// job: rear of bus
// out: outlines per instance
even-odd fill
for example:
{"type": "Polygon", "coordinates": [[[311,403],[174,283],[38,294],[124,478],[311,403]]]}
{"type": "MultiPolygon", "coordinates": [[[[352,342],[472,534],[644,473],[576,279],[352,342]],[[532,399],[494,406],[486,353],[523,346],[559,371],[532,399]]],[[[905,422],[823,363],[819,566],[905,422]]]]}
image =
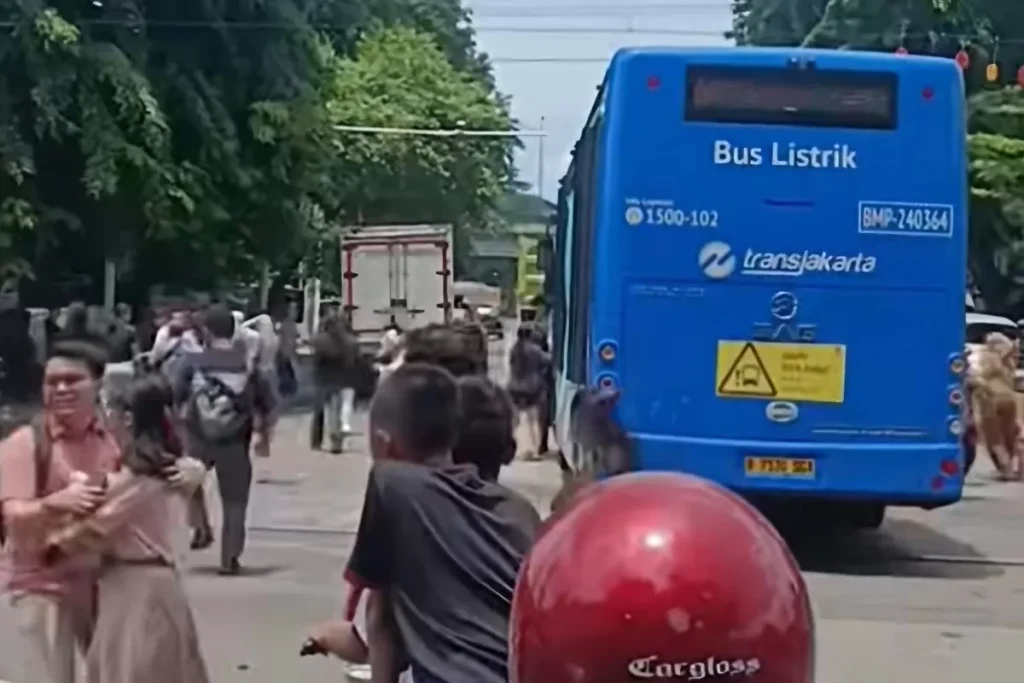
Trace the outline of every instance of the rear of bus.
{"type": "Polygon", "coordinates": [[[693,472],[751,495],[798,496],[881,504],[940,506],[960,499],[962,456],[959,446],[966,239],[965,119],[961,73],[951,60],[860,53],[787,49],[645,50],[619,52],[611,66],[598,193],[592,379],[622,386],[619,417],[636,442],[639,468],[693,472]],[[611,343],[618,353],[601,353],[611,343]]]}

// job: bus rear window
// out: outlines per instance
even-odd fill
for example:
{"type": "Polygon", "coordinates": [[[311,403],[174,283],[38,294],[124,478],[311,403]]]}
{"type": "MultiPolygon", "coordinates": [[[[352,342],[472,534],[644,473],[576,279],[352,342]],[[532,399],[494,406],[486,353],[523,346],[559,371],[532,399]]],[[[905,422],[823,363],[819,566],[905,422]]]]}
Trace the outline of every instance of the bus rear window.
{"type": "Polygon", "coordinates": [[[734,123],[891,130],[896,128],[898,80],[895,73],[764,68],[708,66],[691,66],[687,68],[686,85],[685,120],[695,122],[734,123]]]}

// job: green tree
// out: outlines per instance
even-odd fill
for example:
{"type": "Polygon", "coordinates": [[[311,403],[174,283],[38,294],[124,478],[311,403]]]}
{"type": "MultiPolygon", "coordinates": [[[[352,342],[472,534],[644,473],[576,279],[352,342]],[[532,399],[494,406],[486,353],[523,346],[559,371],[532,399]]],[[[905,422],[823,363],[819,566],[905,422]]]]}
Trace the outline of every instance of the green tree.
{"type": "Polygon", "coordinates": [[[742,45],[799,46],[893,51],[902,45],[913,53],[952,57],[963,48],[971,55],[971,66],[967,73],[969,90],[973,91],[986,85],[985,67],[994,61],[1001,67],[999,84],[1012,84],[1016,77],[1016,71],[1024,62],[1024,49],[1017,27],[1024,26],[1024,5],[996,0],[901,0],[897,2],[882,0],[732,0],[733,29],[728,35],[742,45]],[[1012,35],[1000,33],[1007,30],[1014,31],[1012,35]]]}
{"type": "Polygon", "coordinates": [[[1024,315],[1024,99],[1018,89],[1007,89],[978,93],[970,99],[970,126],[974,132],[969,138],[971,185],[970,269],[987,304],[995,309],[1024,315]]]}
{"type": "Polygon", "coordinates": [[[263,262],[282,269],[295,261],[323,225],[318,218],[338,202],[330,172],[336,154],[329,143],[331,133],[323,88],[331,76],[334,55],[309,22],[302,3],[283,0],[261,3],[211,3],[204,0],[185,0],[148,8],[151,42],[145,67],[160,86],[163,105],[171,114],[179,169],[188,179],[189,210],[174,217],[176,222],[157,239],[146,240],[136,271],[151,280],[210,287],[227,280],[255,278],[263,262]],[[182,264],[188,264],[188,277],[182,278],[182,264]]]}
{"type": "Polygon", "coordinates": [[[50,271],[83,269],[97,276],[105,256],[116,256],[141,286],[157,281],[212,285],[225,274],[241,274],[260,257],[285,258],[296,249],[320,204],[333,202],[328,167],[336,153],[325,142],[330,131],[319,78],[329,75],[332,54],[290,0],[225,6],[200,0],[148,3],[144,9],[132,3],[1,1],[0,50],[0,246],[0,257],[27,256],[50,271]]]}
{"type": "MultiPolygon", "coordinates": [[[[468,225],[485,223],[498,200],[503,197],[512,176],[511,146],[507,137],[485,137],[463,134],[433,136],[376,134],[341,131],[337,142],[340,153],[338,180],[345,194],[341,213],[348,222],[440,222],[468,225]]],[[[334,87],[339,96],[331,108],[337,124],[423,130],[509,131],[511,123],[506,106],[475,75],[457,70],[430,35],[408,27],[375,30],[362,39],[353,58],[339,61],[334,87]]],[[[457,237],[457,248],[468,238],[464,230],[457,237]]]]}
{"type": "Polygon", "coordinates": [[[348,56],[354,52],[360,38],[368,32],[383,26],[402,26],[415,29],[434,37],[445,56],[457,70],[470,74],[488,85],[490,89],[494,88],[493,75],[487,56],[481,53],[477,49],[470,11],[464,7],[461,0],[351,0],[347,2],[329,2],[318,5],[314,17],[318,26],[329,27],[328,34],[339,53],[348,56]]]}
{"type": "Polygon", "coordinates": [[[457,0],[388,0],[318,3],[295,0],[232,3],[216,0],[85,2],[78,0],[0,0],[0,268],[35,268],[42,279],[60,279],[72,273],[89,273],[97,286],[103,258],[114,255],[139,293],[155,282],[202,289],[254,277],[263,262],[286,273],[337,220],[427,220],[484,217],[510,173],[511,141],[466,139],[375,140],[337,133],[336,124],[431,127],[508,128],[507,102],[495,92],[487,59],[476,51],[469,19],[457,0]],[[399,78],[401,85],[382,83],[383,94],[362,80],[399,78]],[[406,28],[389,35],[378,30],[389,23],[406,28]],[[392,58],[406,60],[404,71],[385,63],[392,58]]]}
{"type": "Polygon", "coordinates": [[[3,14],[11,19],[11,29],[0,32],[0,245],[8,260],[25,254],[24,246],[31,233],[53,242],[66,229],[78,232],[91,222],[90,242],[114,243],[146,217],[160,217],[176,202],[168,123],[147,78],[135,69],[124,51],[79,29],[53,7],[15,5],[3,14]]]}

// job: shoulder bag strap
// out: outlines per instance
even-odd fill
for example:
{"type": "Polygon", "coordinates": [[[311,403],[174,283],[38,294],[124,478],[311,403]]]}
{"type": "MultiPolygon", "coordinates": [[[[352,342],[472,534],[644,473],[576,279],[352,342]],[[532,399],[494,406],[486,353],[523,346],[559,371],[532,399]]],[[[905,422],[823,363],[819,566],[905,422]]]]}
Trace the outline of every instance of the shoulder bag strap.
{"type": "Polygon", "coordinates": [[[32,420],[31,427],[33,432],[34,448],[35,480],[36,497],[41,498],[45,496],[52,462],[52,441],[49,434],[49,430],[43,417],[38,417],[32,420]]]}
{"type": "Polygon", "coordinates": [[[218,377],[212,374],[204,374],[204,380],[214,386],[219,394],[229,399],[236,411],[243,415],[250,412],[242,397],[218,377]]]}
{"type": "MultiPolygon", "coordinates": [[[[34,474],[35,478],[35,498],[42,498],[45,494],[49,476],[50,465],[52,458],[52,451],[47,428],[42,418],[38,417],[33,419],[30,425],[33,435],[34,447],[33,456],[35,468],[34,474]]],[[[0,507],[0,549],[6,544],[6,534],[5,521],[2,515],[2,507],[0,507]]]]}

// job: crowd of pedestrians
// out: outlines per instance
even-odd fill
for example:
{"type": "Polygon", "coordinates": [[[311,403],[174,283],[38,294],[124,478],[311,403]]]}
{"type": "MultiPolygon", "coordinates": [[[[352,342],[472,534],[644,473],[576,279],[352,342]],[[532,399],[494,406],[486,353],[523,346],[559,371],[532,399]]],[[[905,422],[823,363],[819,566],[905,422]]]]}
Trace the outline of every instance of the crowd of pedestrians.
{"type": "Polygon", "coordinates": [[[814,674],[814,633],[806,587],[782,539],[750,505],[710,483],[677,475],[627,475],[603,484],[569,478],[546,522],[526,499],[501,483],[500,470],[515,457],[517,421],[539,418],[547,395],[549,359],[536,329],[526,328],[516,342],[525,359],[511,374],[508,391],[481,374],[474,331],[459,324],[421,328],[401,335],[388,374],[371,403],[368,436],[373,460],[358,532],[345,574],[350,590],[344,614],[311,628],[303,653],[332,655],[352,664],[368,665],[367,678],[375,683],[613,683],[649,679],[675,680],[734,679],[767,683],[812,683],[814,674]]]}
{"type": "Polygon", "coordinates": [[[173,538],[188,525],[193,529],[192,548],[202,549],[214,543],[202,486],[209,469],[215,470],[222,506],[221,573],[240,574],[252,473],[251,453],[268,454],[280,399],[294,384],[294,371],[281,353],[282,328],[263,315],[242,326],[228,307],[216,304],[202,310],[174,309],[152,331],[152,341],[140,340],[125,318],[110,327],[94,326],[85,306],[73,305],[50,327],[41,374],[38,411],[30,424],[15,430],[0,443],[0,489],[3,580],[18,620],[22,656],[18,681],[46,683],[126,683],[172,681],[203,683],[207,677],[179,572],[173,538]]]}
{"type": "MultiPolygon", "coordinates": [[[[751,507],[711,484],[673,475],[625,475],[605,484],[570,478],[547,522],[525,498],[502,483],[501,470],[517,456],[516,428],[528,422],[526,458],[540,455],[551,396],[551,364],[543,333],[527,326],[517,339],[507,388],[489,379],[486,335],[472,320],[394,332],[392,343],[370,371],[343,316],[330,314],[313,342],[317,410],[311,430],[313,445],[341,451],[355,404],[370,398],[367,440],[372,461],[355,545],[345,572],[350,592],[344,614],[311,628],[303,652],[329,654],[366,666],[375,683],[579,683],[615,683],[644,678],[740,678],[768,683],[809,683],[813,676],[813,626],[805,586],[782,540],[751,507]]],[[[208,469],[216,469],[224,511],[221,539],[221,572],[239,574],[252,469],[250,455],[267,453],[288,372],[281,360],[285,336],[268,319],[240,326],[230,309],[216,304],[201,311],[176,311],[154,332],[151,350],[135,360],[127,382],[109,381],[110,337],[92,333],[75,313],[49,346],[41,380],[42,407],[37,419],[0,442],[0,512],[7,586],[18,620],[20,667],[13,683],[205,683],[209,678],[171,539],[191,524],[194,548],[214,542],[200,494],[208,469]]]]}

